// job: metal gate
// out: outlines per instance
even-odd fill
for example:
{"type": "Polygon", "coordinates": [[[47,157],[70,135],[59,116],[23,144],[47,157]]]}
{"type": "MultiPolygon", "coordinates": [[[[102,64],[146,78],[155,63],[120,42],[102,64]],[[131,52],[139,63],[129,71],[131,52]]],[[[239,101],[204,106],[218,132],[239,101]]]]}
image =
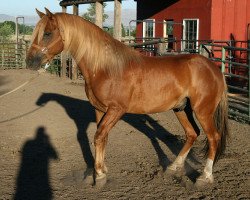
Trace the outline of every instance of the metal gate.
{"type": "Polygon", "coordinates": [[[18,43],[14,42],[0,42],[0,69],[15,69],[26,68],[26,63],[25,63],[27,48],[28,45],[27,44],[24,40],[20,40],[18,43]]]}
{"type": "Polygon", "coordinates": [[[221,70],[224,74],[226,78],[228,87],[229,107],[229,113],[231,117],[244,122],[250,123],[250,91],[249,87],[250,83],[250,40],[246,41],[240,41],[240,46],[245,46],[243,47],[228,46],[216,44],[202,44],[200,49],[209,47],[211,55],[216,55],[216,50],[219,56],[213,56],[209,58],[221,66],[221,70]]]}

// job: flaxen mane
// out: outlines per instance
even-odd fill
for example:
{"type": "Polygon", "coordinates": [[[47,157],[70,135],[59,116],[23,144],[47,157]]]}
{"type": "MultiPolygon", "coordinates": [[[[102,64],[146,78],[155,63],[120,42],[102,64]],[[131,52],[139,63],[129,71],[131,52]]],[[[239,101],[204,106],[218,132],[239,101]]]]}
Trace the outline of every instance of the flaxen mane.
{"type": "Polygon", "coordinates": [[[61,13],[58,13],[54,15],[56,17],[60,31],[64,40],[64,49],[70,51],[78,64],[83,57],[86,64],[86,66],[94,71],[105,70],[111,75],[117,75],[121,74],[125,66],[129,66],[133,63],[137,63],[140,62],[140,54],[127,46],[114,39],[107,33],[103,31],[98,27],[80,17],[73,15],[61,13]]]}

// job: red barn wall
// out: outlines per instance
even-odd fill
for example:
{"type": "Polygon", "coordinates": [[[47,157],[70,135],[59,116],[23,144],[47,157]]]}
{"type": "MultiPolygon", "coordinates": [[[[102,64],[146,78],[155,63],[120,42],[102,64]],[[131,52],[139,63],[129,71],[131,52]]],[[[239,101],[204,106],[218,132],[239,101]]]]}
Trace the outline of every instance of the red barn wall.
{"type": "MultiPolygon", "coordinates": [[[[204,1],[196,0],[183,0],[174,4],[170,7],[163,10],[153,17],[157,20],[168,19],[174,19],[174,22],[181,23],[183,23],[183,19],[199,19],[199,39],[204,40],[209,39],[210,37],[211,13],[211,0],[202,0],[204,1]]],[[[178,25],[176,25],[174,31],[174,35],[178,38],[176,39],[181,39],[182,37],[182,26],[178,25]]],[[[158,26],[158,29],[156,29],[156,34],[160,37],[164,36],[163,35],[163,27],[158,26]]]]}
{"type": "MultiPolygon", "coordinates": [[[[152,0],[137,0],[137,19],[141,20],[144,19],[154,19],[157,21],[162,21],[165,19],[173,19],[175,22],[182,23],[184,18],[199,18],[199,40],[230,40],[230,34],[232,33],[236,40],[247,40],[247,26],[250,22],[250,0],[180,0],[156,1],[152,3],[152,0]]],[[[174,36],[178,39],[182,39],[182,26],[176,26],[174,30],[174,36]]],[[[163,25],[156,25],[156,37],[163,37],[163,25]]],[[[138,23],[137,28],[137,37],[142,37],[142,23],[138,23]]]]}
{"type": "Polygon", "coordinates": [[[250,1],[248,0],[213,0],[212,5],[212,12],[211,29],[212,31],[211,38],[215,40],[230,40],[230,36],[231,32],[234,36],[236,40],[247,40],[247,24],[250,23],[250,1]]]}
{"type": "MultiPolygon", "coordinates": [[[[199,39],[204,40],[210,39],[211,33],[210,29],[211,25],[211,10],[212,0],[181,0],[177,1],[174,1],[167,7],[161,9],[159,8],[157,13],[154,13],[150,16],[145,16],[149,18],[154,19],[157,21],[162,21],[168,19],[173,19],[177,23],[183,23],[183,19],[193,19],[191,18],[197,19],[198,17],[200,26],[199,31],[199,39]]],[[[152,7],[160,6],[156,4],[158,3],[152,5],[152,1],[149,0],[137,1],[138,14],[137,19],[148,19],[141,16],[142,10],[152,9],[152,7]],[[145,2],[150,1],[149,5],[145,2]]],[[[178,39],[182,38],[182,25],[175,25],[174,30],[174,36],[178,39]]],[[[156,37],[163,37],[163,25],[156,25],[156,37]]],[[[140,23],[137,27],[137,36],[140,37],[142,36],[142,24],[140,23]]]]}

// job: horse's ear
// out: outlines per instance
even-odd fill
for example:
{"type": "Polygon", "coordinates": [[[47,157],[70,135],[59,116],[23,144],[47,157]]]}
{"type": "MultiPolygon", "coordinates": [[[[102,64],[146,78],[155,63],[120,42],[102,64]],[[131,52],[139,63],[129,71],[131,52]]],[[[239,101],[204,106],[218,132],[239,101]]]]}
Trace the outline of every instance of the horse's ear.
{"type": "Polygon", "coordinates": [[[53,15],[45,6],[46,15],[51,19],[53,15]]]}
{"type": "Polygon", "coordinates": [[[36,11],[40,18],[42,18],[45,14],[41,12],[37,9],[36,10],[36,11]]]}

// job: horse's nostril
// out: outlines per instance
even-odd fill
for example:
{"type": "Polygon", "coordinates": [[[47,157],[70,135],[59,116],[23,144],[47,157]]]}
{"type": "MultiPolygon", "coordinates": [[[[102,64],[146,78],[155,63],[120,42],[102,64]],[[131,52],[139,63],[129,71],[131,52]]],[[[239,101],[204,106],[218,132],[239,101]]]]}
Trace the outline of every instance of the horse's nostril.
{"type": "Polygon", "coordinates": [[[42,59],[40,55],[36,55],[38,56],[31,57],[27,57],[26,60],[26,64],[27,68],[32,69],[38,69],[40,67],[42,59]]]}

